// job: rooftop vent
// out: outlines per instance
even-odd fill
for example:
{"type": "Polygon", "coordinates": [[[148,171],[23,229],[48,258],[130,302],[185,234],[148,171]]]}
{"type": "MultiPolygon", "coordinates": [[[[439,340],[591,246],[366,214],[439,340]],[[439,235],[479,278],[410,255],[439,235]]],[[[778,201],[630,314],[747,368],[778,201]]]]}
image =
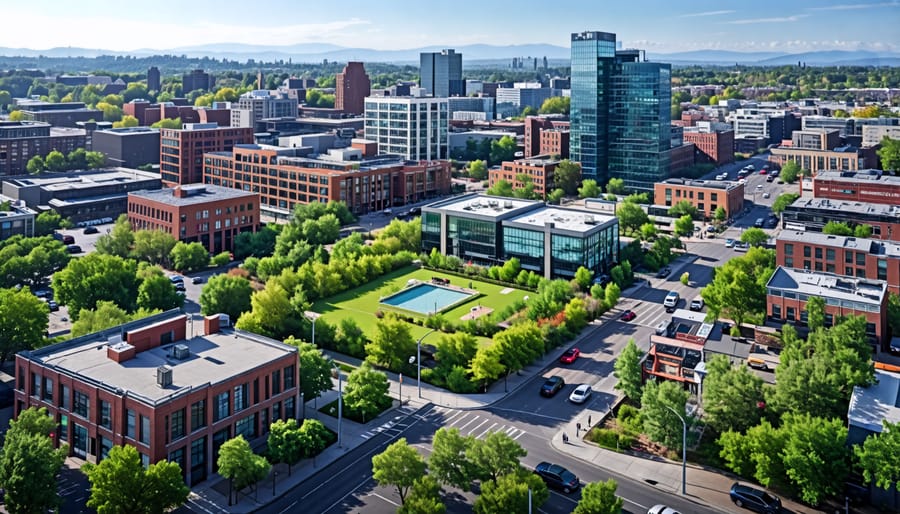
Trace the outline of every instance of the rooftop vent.
{"type": "Polygon", "coordinates": [[[190,357],[190,352],[189,347],[185,344],[178,344],[174,346],[173,355],[175,359],[180,360],[184,360],[190,357]]]}
{"type": "Polygon", "coordinates": [[[508,209],[512,209],[513,207],[513,202],[509,200],[508,200],[504,202],[504,208],[508,209]]]}
{"type": "Polygon", "coordinates": [[[172,385],[173,381],[173,371],[171,367],[164,365],[157,368],[157,383],[158,387],[162,388],[166,388],[172,385]]]}
{"type": "Polygon", "coordinates": [[[584,223],[588,225],[595,225],[597,222],[594,216],[592,215],[586,215],[584,219],[584,223]]]}

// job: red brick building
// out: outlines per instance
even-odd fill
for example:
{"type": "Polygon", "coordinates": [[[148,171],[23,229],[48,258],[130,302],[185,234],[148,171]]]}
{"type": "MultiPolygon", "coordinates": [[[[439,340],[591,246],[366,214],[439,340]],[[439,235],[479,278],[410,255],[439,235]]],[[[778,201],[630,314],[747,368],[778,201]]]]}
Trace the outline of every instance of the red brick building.
{"type": "Polygon", "coordinates": [[[258,193],[245,191],[208,184],[194,184],[153,191],[129,192],[127,214],[133,229],[161,230],[186,243],[200,242],[212,253],[233,251],[234,238],[241,232],[256,232],[260,221],[260,198],[258,193]]]}
{"type": "Polygon", "coordinates": [[[679,309],[674,312],[664,331],[660,331],[650,336],[650,348],[642,366],[644,379],[668,380],[680,382],[688,389],[697,393],[701,375],[694,370],[703,359],[704,347],[710,339],[721,340],[722,330],[714,323],[705,323],[705,314],[679,309]]]}
{"type": "Polygon", "coordinates": [[[795,161],[804,170],[808,170],[814,175],[822,171],[831,170],[854,171],[876,167],[878,162],[877,147],[858,148],[850,146],[840,147],[829,150],[819,150],[779,146],[770,150],[771,154],[769,161],[781,167],[788,161],[795,161]]]}
{"type": "Polygon", "coordinates": [[[767,284],[766,318],[768,322],[778,325],[788,323],[803,326],[807,323],[807,310],[806,305],[810,297],[822,297],[825,302],[825,326],[830,327],[842,317],[862,315],[867,319],[866,334],[872,344],[887,350],[888,338],[887,307],[888,301],[887,286],[886,282],[872,279],[854,278],[819,272],[798,270],[779,266],[767,284]]]}
{"type": "Polygon", "coordinates": [[[123,105],[123,114],[132,116],[137,119],[140,126],[149,126],[164,119],[173,119],[180,118],[182,123],[216,123],[221,127],[230,127],[231,115],[230,109],[218,108],[197,107],[187,104],[184,99],[175,99],[170,102],[152,104],[145,100],[135,100],[123,105]]]}
{"type": "Polygon", "coordinates": [[[336,77],[335,100],[335,109],[339,110],[343,113],[361,115],[365,113],[364,104],[365,98],[371,94],[371,84],[369,76],[366,73],[362,62],[348,62],[341,73],[338,73],[336,77]]]}
{"type": "Polygon", "coordinates": [[[360,148],[332,149],[327,156],[311,158],[298,155],[298,149],[271,147],[252,144],[235,146],[231,152],[213,152],[204,154],[204,183],[259,193],[262,212],[281,219],[289,216],[296,205],[314,202],[343,201],[356,214],[375,212],[450,193],[451,187],[449,160],[409,162],[395,156],[365,159],[360,148]]]}
{"type": "Polygon", "coordinates": [[[683,137],[685,143],[693,143],[698,151],[698,155],[703,159],[696,159],[701,162],[705,161],[717,165],[717,166],[734,162],[734,131],[732,130],[718,132],[719,131],[703,132],[685,130],[683,137]]]}
{"type": "Polygon", "coordinates": [[[824,234],[816,232],[783,230],[776,241],[776,265],[792,268],[831,273],[851,277],[875,279],[885,281],[890,292],[900,294],[900,244],[887,241],[824,234]]]}
{"type": "Polygon", "coordinates": [[[113,446],[130,445],[137,449],[146,465],[166,459],[179,464],[188,484],[200,483],[217,470],[218,449],[225,441],[239,434],[252,442],[266,434],[272,421],[297,417],[299,401],[297,348],[253,334],[228,330],[219,315],[205,317],[203,326],[188,325],[186,316],[174,310],[92,334],[16,355],[15,416],[30,407],[46,407],[59,426],[55,439],[68,446],[70,454],[90,462],[102,461],[113,446]]]}
{"type": "Polygon", "coordinates": [[[712,218],[717,208],[722,207],[726,210],[726,217],[731,217],[744,208],[744,185],[736,182],[726,181],[709,181],[672,178],[654,184],[654,204],[670,207],[682,201],[689,201],[706,218],[712,218]]]}
{"type": "Polygon", "coordinates": [[[527,159],[521,159],[513,161],[505,161],[498,167],[494,167],[488,171],[490,187],[493,187],[499,180],[504,180],[512,184],[514,190],[524,188],[524,183],[518,179],[520,175],[526,175],[531,177],[534,185],[534,192],[543,198],[555,188],[553,180],[553,173],[560,161],[547,155],[543,155],[527,159]]]}
{"type": "Polygon", "coordinates": [[[182,129],[160,129],[160,169],[163,185],[170,186],[202,182],[203,162],[203,154],[207,152],[230,151],[235,145],[253,143],[253,127],[219,127],[215,124],[185,124],[182,129]]]}
{"type": "Polygon", "coordinates": [[[863,202],[893,205],[900,205],[900,177],[889,175],[880,170],[868,169],[857,171],[822,171],[813,177],[813,194],[815,198],[825,198],[833,200],[841,200],[853,202],[863,202]]]}
{"type": "Polygon", "coordinates": [[[562,158],[568,158],[568,143],[570,122],[560,115],[550,117],[546,116],[527,116],[524,122],[524,135],[525,147],[524,154],[525,158],[541,155],[558,155],[562,158]],[[544,131],[557,131],[552,135],[544,136],[544,131]],[[565,144],[562,143],[565,138],[565,144]]]}
{"type": "Polygon", "coordinates": [[[843,201],[823,198],[800,197],[792,204],[787,206],[781,217],[783,225],[786,229],[822,232],[826,224],[831,221],[847,224],[852,229],[859,225],[868,225],[871,229],[871,238],[889,241],[896,241],[900,236],[900,209],[896,205],[880,203],[843,201]]]}

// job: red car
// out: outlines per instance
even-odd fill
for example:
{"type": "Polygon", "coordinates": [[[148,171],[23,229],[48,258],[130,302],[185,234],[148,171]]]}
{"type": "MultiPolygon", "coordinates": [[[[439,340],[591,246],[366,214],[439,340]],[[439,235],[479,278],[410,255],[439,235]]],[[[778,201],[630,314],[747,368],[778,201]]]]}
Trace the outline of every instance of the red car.
{"type": "Polygon", "coordinates": [[[767,169],[761,169],[759,173],[761,175],[766,175],[768,173],[767,169]]]}
{"type": "Polygon", "coordinates": [[[619,318],[623,321],[631,321],[635,319],[636,317],[636,313],[631,310],[625,310],[619,318]]]}
{"type": "Polygon", "coordinates": [[[574,362],[580,355],[580,350],[577,348],[570,348],[559,358],[560,362],[564,364],[570,364],[574,362]]]}

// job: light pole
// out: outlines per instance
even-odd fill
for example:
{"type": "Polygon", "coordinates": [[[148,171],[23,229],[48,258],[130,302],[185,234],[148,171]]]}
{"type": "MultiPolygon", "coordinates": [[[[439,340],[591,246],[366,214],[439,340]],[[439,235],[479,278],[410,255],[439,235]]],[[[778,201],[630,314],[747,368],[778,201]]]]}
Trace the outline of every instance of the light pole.
{"type": "Polygon", "coordinates": [[[338,401],[338,447],[342,449],[342,379],[340,367],[332,359],[332,366],[337,372],[339,382],[338,393],[339,394],[338,401]]]}
{"type": "Polygon", "coordinates": [[[417,380],[418,396],[421,400],[422,396],[421,381],[421,346],[422,342],[425,338],[437,329],[431,329],[418,339],[417,344],[417,353],[416,357],[417,369],[417,380]]]}
{"type": "Polygon", "coordinates": [[[311,321],[312,327],[311,343],[315,346],[315,332],[316,320],[322,315],[318,313],[313,311],[304,311],[304,317],[311,321]]]}
{"type": "Polygon", "coordinates": [[[673,412],[681,421],[683,425],[683,433],[682,456],[682,495],[686,496],[686,443],[687,427],[686,423],[685,418],[674,409],[667,405],[663,404],[663,406],[673,412]]]}

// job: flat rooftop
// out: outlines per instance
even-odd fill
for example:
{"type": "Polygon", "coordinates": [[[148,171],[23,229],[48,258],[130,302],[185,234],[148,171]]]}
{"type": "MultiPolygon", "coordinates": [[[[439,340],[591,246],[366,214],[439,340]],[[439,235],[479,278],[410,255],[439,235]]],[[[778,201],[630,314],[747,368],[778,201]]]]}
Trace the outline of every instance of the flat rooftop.
{"type": "Polygon", "coordinates": [[[59,127],[52,126],[50,129],[50,137],[77,136],[86,136],[86,130],[82,128],[66,127],[59,127]]]}
{"type": "Polygon", "coordinates": [[[880,307],[882,300],[887,292],[886,282],[872,279],[862,279],[843,276],[827,273],[792,269],[779,266],[765,287],[769,289],[779,289],[785,291],[791,291],[810,296],[816,296],[866,304],[880,307]]]}
{"type": "Polygon", "coordinates": [[[738,182],[730,181],[694,180],[696,179],[674,178],[670,178],[659,182],[661,184],[665,184],[692,187],[718,189],[728,191],[735,189],[740,185],[738,182]]]}
{"type": "MultiPolygon", "coordinates": [[[[210,335],[196,335],[189,339],[137,353],[133,358],[121,363],[116,362],[107,356],[107,349],[111,342],[108,337],[108,330],[30,352],[31,359],[66,372],[100,383],[113,390],[120,389],[140,396],[152,403],[157,403],[185,390],[216,384],[254,369],[296,351],[293,347],[253,334],[236,331],[221,332],[210,335]],[[172,385],[163,389],[156,384],[157,367],[169,365],[173,371],[172,385]],[[191,355],[185,360],[174,359],[172,346],[185,343],[191,355]]],[[[173,319],[171,315],[144,319],[141,327],[173,319]]],[[[194,332],[202,330],[202,324],[197,322],[194,332]]],[[[192,334],[189,327],[186,334],[192,334]]]]}
{"type": "Polygon", "coordinates": [[[122,167],[117,167],[94,171],[57,173],[31,177],[15,178],[6,181],[20,187],[40,187],[50,191],[57,191],[92,188],[115,183],[127,183],[146,180],[160,179],[160,174],[122,167]]]}
{"type": "Polygon", "coordinates": [[[126,127],[105,129],[96,131],[97,132],[101,132],[114,134],[122,136],[141,134],[155,133],[157,134],[159,133],[159,129],[137,126],[139,127],[126,127]]]}
{"type": "Polygon", "coordinates": [[[175,194],[177,188],[168,188],[157,190],[144,190],[129,193],[130,196],[141,198],[172,206],[183,206],[207,203],[213,201],[257,197],[258,193],[209,184],[191,184],[178,186],[189,195],[185,197],[180,197],[175,194]]]}
{"type": "Polygon", "coordinates": [[[900,217],[900,206],[874,203],[868,202],[854,202],[821,198],[809,198],[801,197],[794,201],[787,209],[796,210],[813,209],[867,215],[895,217],[900,217]]]}
{"type": "Polygon", "coordinates": [[[831,235],[819,232],[784,230],[779,235],[777,239],[783,241],[857,250],[873,254],[900,257],[900,244],[890,241],[885,241],[849,236],[831,235]]]}
{"type": "Polygon", "coordinates": [[[466,216],[474,215],[494,219],[506,219],[517,214],[536,209],[544,204],[539,201],[514,198],[498,197],[480,194],[469,194],[435,202],[423,208],[442,211],[451,214],[466,216]]]}
{"type": "Polygon", "coordinates": [[[559,230],[582,233],[587,233],[616,219],[614,216],[603,215],[593,212],[545,206],[538,209],[527,212],[507,220],[503,223],[531,226],[542,230],[548,224],[552,223],[555,230],[559,230]]]}
{"type": "Polygon", "coordinates": [[[875,383],[865,388],[855,385],[850,401],[848,412],[849,424],[877,433],[881,433],[883,429],[882,424],[883,420],[893,423],[900,422],[900,375],[882,370],[875,370],[875,383]]]}
{"type": "Polygon", "coordinates": [[[900,176],[893,176],[885,173],[881,170],[873,169],[867,169],[863,170],[852,171],[830,170],[820,171],[813,179],[814,181],[833,181],[851,183],[876,183],[894,186],[900,186],[900,176]]]}

